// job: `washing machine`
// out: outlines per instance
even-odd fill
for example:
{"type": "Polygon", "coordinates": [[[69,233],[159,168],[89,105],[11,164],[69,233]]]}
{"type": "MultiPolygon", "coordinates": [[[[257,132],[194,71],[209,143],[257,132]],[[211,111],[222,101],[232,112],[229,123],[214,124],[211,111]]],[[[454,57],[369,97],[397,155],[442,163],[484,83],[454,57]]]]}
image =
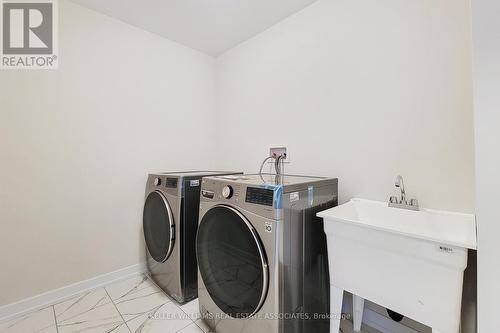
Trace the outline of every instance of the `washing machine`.
{"type": "Polygon", "coordinates": [[[195,240],[198,223],[200,192],[202,177],[218,175],[231,174],[232,172],[199,171],[201,172],[183,172],[150,174],[147,181],[145,201],[143,213],[143,228],[147,252],[146,262],[150,275],[157,285],[178,302],[182,304],[197,297],[197,267],[195,249],[195,240]]]}
{"type": "Polygon", "coordinates": [[[326,242],[322,219],[316,217],[316,213],[337,205],[338,179],[287,175],[246,175],[207,177],[202,179],[199,223],[196,242],[199,276],[198,291],[200,311],[203,319],[212,331],[219,333],[305,333],[329,333],[329,275],[326,242]]]}

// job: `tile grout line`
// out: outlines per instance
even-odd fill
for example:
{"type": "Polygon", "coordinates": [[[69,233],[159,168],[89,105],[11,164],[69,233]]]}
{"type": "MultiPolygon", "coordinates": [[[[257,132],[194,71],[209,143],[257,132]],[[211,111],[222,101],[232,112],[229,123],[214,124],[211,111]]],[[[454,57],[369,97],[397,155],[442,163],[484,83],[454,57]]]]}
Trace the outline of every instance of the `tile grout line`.
{"type": "Polygon", "coordinates": [[[59,333],[58,326],[57,318],[56,315],[55,310],[55,306],[53,305],[51,305],[51,307],[53,311],[54,320],[56,329],[56,332],[59,333]]]}
{"type": "MultiPolygon", "coordinates": [[[[190,319],[192,323],[178,331],[175,333],[179,332],[184,329],[193,324],[198,328],[204,333],[204,330],[196,324],[196,321],[191,318],[190,314],[183,310],[182,306],[181,306],[175,303],[172,303],[175,305],[190,319]]],[[[193,302],[197,300],[198,299],[195,299],[190,302],[193,302]]],[[[184,303],[186,304],[190,303],[188,302],[189,303],[184,303]]],[[[196,320],[198,320],[197,318],[196,320]]]]}
{"type": "Polygon", "coordinates": [[[201,326],[196,323],[198,322],[195,322],[195,325],[204,333],[205,333],[205,331],[201,326]]]}
{"type": "Polygon", "coordinates": [[[186,328],[192,325],[194,323],[190,322],[192,323],[189,323],[185,326],[175,332],[175,333],[179,333],[180,332],[186,328]]]}
{"type": "Polygon", "coordinates": [[[204,332],[196,323],[190,316],[187,312],[182,309],[182,307],[173,300],[171,299],[169,295],[167,295],[165,291],[157,285],[155,281],[147,274],[144,274],[150,282],[152,282],[161,292],[167,296],[172,304],[173,304],[183,312],[188,318],[191,322],[189,324],[177,331],[175,332],[177,333],[181,331],[189,326],[193,324],[197,327],[203,332],[204,332]]]}
{"type": "MultiPolygon", "coordinates": [[[[144,274],[148,280],[149,281],[155,286],[156,286],[161,293],[162,293],[168,298],[169,302],[175,305],[176,305],[176,301],[172,298],[160,287],[158,285],[149,275],[145,274],[144,274]]],[[[166,302],[165,304],[167,304],[166,302]]]]}
{"type": "Polygon", "coordinates": [[[120,311],[118,309],[114,301],[109,294],[106,288],[106,286],[103,287],[103,288],[110,299],[116,310],[119,314],[123,321],[123,322],[129,331],[129,332],[133,333],[132,332],[130,328],[124,318],[120,311]]]}
{"type": "MultiPolygon", "coordinates": [[[[204,329],[199,325],[197,323],[198,320],[202,320],[201,314],[200,312],[200,317],[195,320],[191,318],[189,314],[181,307],[183,306],[178,306],[181,311],[183,311],[188,317],[195,325],[197,327],[204,333],[205,333],[204,329]]],[[[199,298],[197,298],[191,301],[192,302],[199,300],[199,298]]],[[[186,304],[188,304],[187,302],[186,304]]]]}
{"type": "MultiPolygon", "coordinates": [[[[191,322],[196,324],[194,320],[190,317],[190,314],[185,311],[183,311],[185,310],[181,308],[183,307],[179,305],[174,303],[174,305],[175,305],[191,320],[191,322]]],[[[193,299],[192,301],[194,301],[193,299]]],[[[186,304],[188,304],[187,302],[186,304]]]]}

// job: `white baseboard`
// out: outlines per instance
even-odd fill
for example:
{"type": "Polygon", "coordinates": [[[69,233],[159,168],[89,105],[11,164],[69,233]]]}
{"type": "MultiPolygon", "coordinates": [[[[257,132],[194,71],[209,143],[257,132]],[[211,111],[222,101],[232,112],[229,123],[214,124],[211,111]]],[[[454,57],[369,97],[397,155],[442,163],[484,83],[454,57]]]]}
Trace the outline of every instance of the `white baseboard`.
{"type": "Polygon", "coordinates": [[[29,312],[66,300],[83,292],[91,290],[114,282],[141,274],[146,272],[146,264],[143,263],[138,264],[123,268],[116,271],[104,274],[82,281],[57,289],[52,290],[39,295],[6,305],[0,306],[0,320],[23,314],[29,312]]]}

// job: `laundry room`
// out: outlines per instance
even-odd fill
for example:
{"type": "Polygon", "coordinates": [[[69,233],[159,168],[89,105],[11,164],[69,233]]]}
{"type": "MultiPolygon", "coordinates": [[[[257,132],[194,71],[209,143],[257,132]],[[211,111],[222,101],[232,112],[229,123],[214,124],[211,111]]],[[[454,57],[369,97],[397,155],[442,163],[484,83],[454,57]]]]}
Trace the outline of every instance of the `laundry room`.
{"type": "Polygon", "coordinates": [[[495,208],[496,189],[499,185],[500,87],[500,4],[490,0],[234,0],[228,1],[170,0],[158,1],[106,0],[0,0],[0,333],[261,333],[496,333],[498,304],[500,211],[495,208]]]}

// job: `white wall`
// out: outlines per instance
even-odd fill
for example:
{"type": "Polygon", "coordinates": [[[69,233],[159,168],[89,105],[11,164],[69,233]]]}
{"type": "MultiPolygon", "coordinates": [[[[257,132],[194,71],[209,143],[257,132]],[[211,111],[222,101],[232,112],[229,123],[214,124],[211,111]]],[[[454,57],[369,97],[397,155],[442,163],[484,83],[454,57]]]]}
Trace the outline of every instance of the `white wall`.
{"type": "Polygon", "coordinates": [[[423,206],[470,212],[474,209],[474,183],[469,0],[426,0],[410,2],[395,0],[322,0],[221,56],[217,60],[71,3],[60,1],[60,68],[56,71],[0,71],[0,254],[0,305],[137,263],[144,258],[141,223],[145,176],[148,171],[214,167],[255,172],[271,143],[288,145],[292,164],[286,167],[288,172],[339,177],[342,202],[354,196],[384,200],[395,191],[392,184],[397,173],[404,174],[409,194],[417,196],[423,206]]]}
{"type": "Polygon", "coordinates": [[[256,172],[271,143],[286,144],[290,149],[291,164],[286,170],[293,173],[334,176],[339,178],[341,202],[355,196],[383,200],[396,191],[393,184],[396,174],[403,174],[409,195],[419,197],[422,206],[466,212],[472,212],[474,207],[474,166],[472,113],[470,7],[469,0],[430,0],[412,1],[390,0],[321,0],[306,9],[226,53],[217,59],[218,162],[218,166],[256,172]]]}
{"type": "Polygon", "coordinates": [[[214,59],[200,53],[65,1],[60,1],[60,68],[55,71],[0,71],[0,278],[0,306],[46,291],[143,261],[141,222],[146,173],[150,171],[162,171],[209,167],[214,145],[206,139],[213,124],[210,119],[214,111],[214,59]]]}
{"type": "Polygon", "coordinates": [[[478,333],[498,332],[498,301],[500,297],[500,266],[499,262],[500,252],[498,239],[500,234],[500,212],[498,208],[498,190],[500,186],[500,156],[499,152],[500,134],[500,41],[500,3],[496,0],[473,0],[474,75],[475,124],[476,136],[476,184],[477,191],[476,200],[478,227],[478,333]]]}

